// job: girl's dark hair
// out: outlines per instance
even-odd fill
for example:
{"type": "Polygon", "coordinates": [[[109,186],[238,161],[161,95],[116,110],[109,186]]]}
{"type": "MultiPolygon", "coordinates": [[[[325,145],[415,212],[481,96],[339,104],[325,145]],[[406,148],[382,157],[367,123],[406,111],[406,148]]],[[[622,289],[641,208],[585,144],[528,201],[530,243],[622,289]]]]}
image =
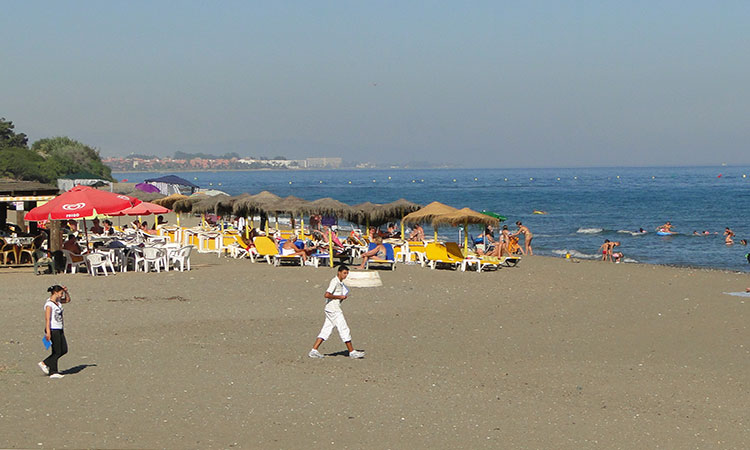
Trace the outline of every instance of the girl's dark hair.
{"type": "Polygon", "coordinates": [[[62,286],[58,285],[52,285],[54,286],[50,286],[47,290],[47,292],[52,293],[58,292],[63,290],[62,286]]]}

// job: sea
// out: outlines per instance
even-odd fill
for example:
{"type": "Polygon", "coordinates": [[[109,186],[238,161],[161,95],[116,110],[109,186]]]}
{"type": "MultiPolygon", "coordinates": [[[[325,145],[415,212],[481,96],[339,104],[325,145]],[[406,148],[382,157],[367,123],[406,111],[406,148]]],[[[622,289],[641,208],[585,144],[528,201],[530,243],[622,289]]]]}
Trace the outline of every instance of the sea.
{"type": "MultiPolygon", "coordinates": [[[[492,211],[508,218],[505,223],[513,231],[517,220],[529,227],[534,234],[533,247],[535,254],[562,257],[567,254],[577,259],[598,259],[602,256],[598,250],[605,239],[619,241],[625,262],[709,268],[746,272],[750,271],[747,255],[750,248],[739,243],[741,239],[750,239],[750,166],[720,166],[716,167],[684,167],[501,169],[440,169],[418,170],[396,169],[361,170],[285,170],[182,172],[176,174],[204,188],[221,190],[231,195],[267,190],[281,196],[293,195],[309,200],[331,197],[349,204],[365,202],[386,203],[402,198],[424,205],[437,201],[459,208],[492,211]],[[678,234],[671,236],[660,236],[655,233],[657,227],[669,220],[678,234]],[[726,245],[723,234],[726,226],[736,232],[735,245],[726,245]]],[[[135,183],[170,173],[118,172],[114,177],[135,183]]],[[[460,241],[459,229],[447,226],[438,229],[441,239],[460,241]]],[[[481,226],[470,226],[468,232],[473,237],[481,233],[481,226]]],[[[425,226],[425,233],[432,235],[431,227],[425,226]]]]}

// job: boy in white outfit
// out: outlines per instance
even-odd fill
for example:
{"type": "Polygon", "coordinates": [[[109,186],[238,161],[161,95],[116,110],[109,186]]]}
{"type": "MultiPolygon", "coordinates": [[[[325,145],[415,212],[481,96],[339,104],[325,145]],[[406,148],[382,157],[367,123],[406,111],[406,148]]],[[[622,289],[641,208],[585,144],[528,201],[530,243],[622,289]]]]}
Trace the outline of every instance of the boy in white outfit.
{"type": "Polygon", "coordinates": [[[349,351],[349,357],[355,359],[364,357],[365,352],[354,350],[351,341],[350,331],[341,308],[341,302],[347,299],[349,291],[343,282],[349,274],[349,268],[345,265],[340,265],[337,274],[331,281],[324,295],[326,299],[326,305],[324,310],[325,316],[325,320],[322,328],[308,356],[312,358],[322,358],[325,356],[319,352],[318,349],[322,342],[328,339],[334,328],[337,328],[340,336],[349,351]]]}

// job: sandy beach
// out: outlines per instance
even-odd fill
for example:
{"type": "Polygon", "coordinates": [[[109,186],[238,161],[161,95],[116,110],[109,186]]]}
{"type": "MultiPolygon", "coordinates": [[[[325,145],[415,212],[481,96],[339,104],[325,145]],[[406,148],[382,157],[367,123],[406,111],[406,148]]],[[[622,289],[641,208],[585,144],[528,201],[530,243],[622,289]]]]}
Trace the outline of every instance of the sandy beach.
{"type": "Polygon", "coordinates": [[[128,273],[96,278],[85,275],[34,276],[30,269],[0,269],[2,321],[0,364],[3,404],[0,414],[0,446],[10,448],[567,448],[750,448],[748,310],[750,299],[722,294],[750,287],[748,275],[716,271],[530,257],[518,266],[480,275],[400,265],[395,271],[379,271],[383,287],[354,289],[344,308],[356,348],[367,351],[364,360],[349,360],[336,333],[320,348],[327,357],[316,361],[306,356],[322,323],[323,292],[334,270],[269,265],[196,254],[192,272],[128,273]],[[65,323],[70,352],[59,361],[66,378],[50,381],[35,365],[46,356],[41,342],[46,288],[55,282],[68,285],[74,301],[65,307],[65,323]]]}

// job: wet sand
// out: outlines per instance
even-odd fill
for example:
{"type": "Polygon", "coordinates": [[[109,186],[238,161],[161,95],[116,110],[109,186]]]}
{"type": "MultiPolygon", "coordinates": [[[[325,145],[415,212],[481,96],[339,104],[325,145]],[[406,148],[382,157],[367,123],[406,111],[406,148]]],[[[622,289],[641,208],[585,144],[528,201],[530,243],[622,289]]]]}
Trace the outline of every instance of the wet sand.
{"type": "Polygon", "coordinates": [[[321,448],[750,448],[750,366],[749,299],[721,294],[750,287],[749,275],[715,271],[530,257],[517,266],[482,275],[399,265],[396,271],[379,271],[383,287],[354,289],[344,308],[356,348],[367,351],[365,360],[349,360],[336,333],[320,348],[328,357],[316,361],[306,356],[323,321],[323,291],[334,272],[323,268],[276,267],[207,255],[196,255],[191,272],[130,273],[94,278],[87,275],[34,276],[30,269],[0,269],[2,323],[0,374],[4,402],[0,414],[0,447],[19,448],[321,448]],[[59,361],[66,378],[50,381],[35,365],[46,356],[41,342],[46,288],[55,282],[68,285],[74,301],[65,307],[65,323],[70,352],[59,361]]]}

